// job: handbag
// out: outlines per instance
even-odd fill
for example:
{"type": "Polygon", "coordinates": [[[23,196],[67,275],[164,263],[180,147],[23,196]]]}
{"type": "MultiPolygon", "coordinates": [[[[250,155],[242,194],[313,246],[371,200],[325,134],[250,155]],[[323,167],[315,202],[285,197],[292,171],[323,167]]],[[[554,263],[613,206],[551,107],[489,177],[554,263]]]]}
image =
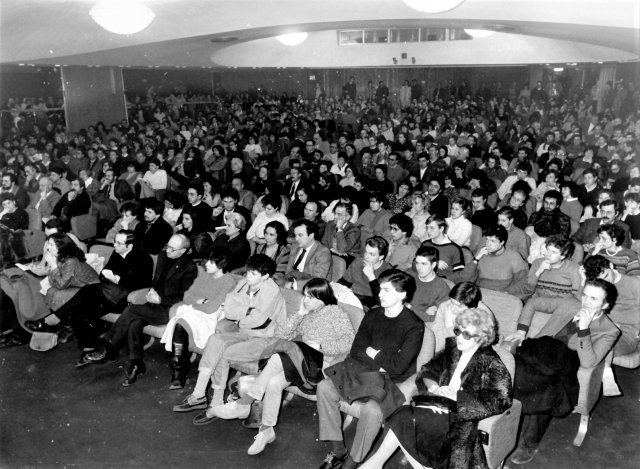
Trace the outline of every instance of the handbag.
{"type": "Polygon", "coordinates": [[[57,346],[58,340],[58,336],[56,333],[44,332],[34,332],[31,338],[30,343],[30,348],[35,351],[47,351],[52,349],[57,346]]]}

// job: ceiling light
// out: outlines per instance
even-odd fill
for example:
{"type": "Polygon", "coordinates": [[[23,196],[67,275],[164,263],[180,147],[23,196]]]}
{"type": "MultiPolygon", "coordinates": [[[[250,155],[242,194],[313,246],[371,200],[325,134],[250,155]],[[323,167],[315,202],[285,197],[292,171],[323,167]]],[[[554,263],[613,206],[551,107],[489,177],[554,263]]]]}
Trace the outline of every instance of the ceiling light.
{"type": "Polygon", "coordinates": [[[563,72],[564,70],[564,68],[562,67],[554,67],[553,70],[555,72],[563,72]]]}
{"type": "Polygon", "coordinates": [[[421,12],[428,13],[440,13],[448,11],[453,9],[460,5],[465,0],[403,0],[405,4],[414,9],[421,12]]]}
{"type": "Polygon", "coordinates": [[[126,35],[138,33],[148,27],[155,18],[155,13],[139,0],[102,0],[93,7],[89,13],[92,18],[98,25],[111,32],[118,34],[126,35]]]}
{"type": "Polygon", "coordinates": [[[276,36],[276,39],[281,43],[288,46],[296,46],[300,44],[306,40],[308,36],[308,32],[300,32],[298,33],[292,33],[276,36]]]}
{"type": "Polygon", "coordinates": [[[491,36],[496,33],[494,31],[482,29],[464,29],[465,33],[466,33],[474,38],[485,38],[491,36]]]}

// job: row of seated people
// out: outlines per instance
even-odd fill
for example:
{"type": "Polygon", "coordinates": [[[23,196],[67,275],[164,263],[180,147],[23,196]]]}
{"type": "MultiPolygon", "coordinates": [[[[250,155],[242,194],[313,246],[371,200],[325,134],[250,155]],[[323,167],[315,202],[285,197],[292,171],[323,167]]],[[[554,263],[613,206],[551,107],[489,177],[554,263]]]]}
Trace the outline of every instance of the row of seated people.
{"type": "MultiPolygon", "coordinates": [[[[139,260],[147,254],[135,245],[135,233],[125,230],[115,235],[115,251],[99,278],[94,274],[73,298],[44,319],[28,325],[35,330],[48,330],[60,322],[72,323],[83,351],[77,367],[116,360],[118,349],[128,342],[130,363],[123,386],[131,386],[144,371],[142,328],[148,324],[167,324],[171,307],[182,299],[189,308],[177,308],[177,318],[164,339],[172,354],[172,388],[183,388],[188,368],[187,352],[191,340],[203,353],[195,392],[173,410],[182,411],[207,408],[193,422],[200,425],[218,418],[245,417],[251,398],[261,398],[269,384],[280,390],[294,380],[289,373],[282,377],[282,354],[291,350],[271,349],[273,338],[288,339],[295,337],[274,277],[277,265],[270,256],[255,254],[246,263],[246,279],[239,282],[224,274],[233,255],[215,248],[204,268],[211,275],[201,276],[187,254],[191,241],[183,234],[174,234],[159,257],[151,287],[144,296],[143,305],[129,305],[103,340],[98,338],[97,320],[107,310],[123,308],[128,293],[141,285],[128,283],[134,279],[149,278],[151,262],[139,260]],[[253,392],[236,403],[224,405],[222,400],[230,362],[254,361],[263,357],[264,349],[280,353],[253,392]],[[206,389],[210,379],[214,395],[207,407],[206,389]],[[89,318],[86,304],[100,305],[89,318]]],[[[572,243],[562,235],[549,236],[544,259],[527,275],[528,266],[516,251],[504,248],[509,235],[504,227],[496,226],[485,232],[486,244],[471,262],[453,267],[451,272],[482,267],[484,262],[505,256],[521,259],[525,282],[532,289],[533,297],[518,320],[518,329],[526,332],[534,310],[545,311],[561,321],[550,334],[565,341],[579,356],[573,362],[593,367],[608,354],[621,329],[623,337],[615,343],[618,353],[628,353],[637,347],[638,285],[635,279],[615,271],[609,261],[598,254],[587,258],[582,270],[569,259],[572,243]],[[619,291],[612,315],[618,329],[601,314],[614,304],[615,289],[619,291]],[[598,348],[587,347],[591,354],[582,356],[585,338],[599,340],[598,348]],[[564,328],[575,319],[579,329],[564,328]],[[591,334],[588,326],[595,320],[592,329],[604,334],[591,334]],[[595,280],[605,278],[612,284],[595,280]]],[[[460,301],[466,288],[477,288],[483,281],[459,283],[452,294],[440,275],[450,266],[443,260],[451,243],[434,243],[429,239],[414,253],[412,277],[393,269],[386,260],[390,244],[382,237],[367,238],[362,256],[355,256],[339,283],[348,285],[368,309],[363,324],[380,331],[359,328],[349,355],[370,371],[383,369],[398,383],[409,376],[422,342],[405,330],[405,321],[415,329],[420,323],[444,332],[440,337],[451,336],[458,308],[478,307],[477,299],[460,301]],[[384,325],[387,318],[396,316],[404,321],[384,325]],[[395,308],[390,308],[388,298],[395,296],[395,308]],[[397,328],[398,336],[388,333],[397,328]],[[447,293],[455,298],[448,302],[447,293]]],[[[306,308],[314,310],[307,285],[316,286],[318,278],[328,278],[333,260],[330,249],[317,241],[318,227],[305,219],[293,224],[297,247],[288,261],[281,283],[304,291],[306,308]]],[[[335,416],[337,398],[347,398],[324,380],[318,387],[318,405],[326,417],[321,419],[321,438],[335,442],[329,464],[336,466],[347,458],[335,416]]],[[[359,430],[346,467],[364,460],[388,410],[369,400],[365,414],[360,414],[359,430]]],[[[63,235],[52,235],[44,255],[51,268],[51,285],[62,286],[58,279],[67,263],[81,265],[82,255],[63,235]],[[62,251],[62,267],[56,265],[62,251]]],[[[548,420],[524,418],[531,431],[523,435],[514,462],[532,458],[548,420]]],[[[340,342],[340,350],[318,344],[319,338],[307,337],[312,350],[327,348],[330,359],[348,350],[351,341],[344,336],[349,329],[343,318],[327,320],[323,325],[342,324],[331,339],[340,342]]],[[[250,454],[256,454],[274,439],[275,412],[268,412],[250,454]]],[[[446,223],[431,216],[426,226],[446,238],[446,223]]],[[[406,234],[413,224],[391,221],[390,231],[406,234]]],[[[348,217],[346,203],[335,206],[337,220],[348,217]]],[[[316,323],[305,333],[331,333],[316,323]]],[[[305,347],[293,359],[310,360],[305,347]]],[[[474,341],[473,327],[462,338],[474,341]]],[[[454,394],[445,388],[440,395],[450,399],[454,394]]],[[[299,323],[308,315],[304,311],[296,318],[299,323]]],[[[271,402],[269,409],[278,408],[280,396],[275,405],[271,402]]],[[[519,333],[512,337],[522,339],[525,334],[519,333]]],[[[503,265],[494,270],[502,274],[503,265]]]]}

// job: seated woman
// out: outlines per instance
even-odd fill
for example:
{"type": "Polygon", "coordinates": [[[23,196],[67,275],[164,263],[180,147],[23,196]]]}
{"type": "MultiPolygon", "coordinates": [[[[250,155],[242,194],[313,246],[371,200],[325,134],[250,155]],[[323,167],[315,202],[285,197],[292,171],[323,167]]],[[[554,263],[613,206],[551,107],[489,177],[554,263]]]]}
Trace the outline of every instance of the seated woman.
{"type": "Polygon", "coordinates": [[[451,205],[450,216],[445,219],[448,227],[447,232],[449,239],[460,246],[469,246],[472,233],[472,224],[467,218],[470,207],[469,203],[466,199],[460,198],[456,198],[452,200],[451,205]]]}
{"type": "Polygon", "coordinates": [[[135,161],[127,161],[126,172],[122,173],[118,178],[118,180],[124,180],[130,187],[133,190],[137,181],[142,177],[142,175],[139,170],[139,164],[135,161]]]}
{"type": "Polygon", "coordinates": [[[390,211],[396,214],[407,212],[411,207],[411,197],[412,187],[411,183],[407,178],[398,184],[397,192],[393,194],[387,194],[387,198],[390,211]]]}
{"type": "Polygon", "coordinates": [[[208,259],[203,268],[198,267],[198,276],[190,288],[185,292],[183,301],[178,303],[172,307],[170,313],[173,317],[168,323],[161,341],[165,346],[166,350],[171,353],[170,366],[172,371],[170,389],[174,390],[184,388],[190,364],[190,357],[188,352],[190,343],[201,349],[205,349],[209,336],[214,334],[218,319],[216,313],[224,301],[225,297],[236,285],[236,279],[228,273],[228,266],[232,256],[230,251],[223,247],[215,247],[211,251],[208,259]]]}
{"type": "Polygon", "coordinates": [[[59,330],[60,319],[54,313],[75,296],[79,289],[87,285],[100,283],[99,276],[93,268],[85,262],[85,255],[68,236],[60,233],[50,235],[44,247],[43,259],[50,270],[44,283],[48,285],[45,296],[45,302],[53,313],[36,321],[28,321],[24,324],[33,331],[40,332],[55,332],[59,330]]]}
{"type": "Polygon", "coordinates": [[[287,240],[287,231],[284,225],[278,221],[270,221],[265,228],[265,244],[257,245],[254,254],[265,254],[276,262],[276,271],[273,277],[277,284],[280,279],[283,279],[284,273],[288,265],[290,250],[287,240]]]}
{"type": "Polygon", "coordinates": [[[619,225],[613,224],[603,225],[597,230],[598,235],[591,255],[601,255],[611,262],[616,270],[623,274],[636,276],[640,275],[640,261],[636,252],[623,246],[625,241],[626,233],[619,225]]]}
{"type": "Polygon", "coordinates": [[[407,215],[412,219],[414,227],[413,234],[416,237],[422,242],[426,241],[428,238],[426,230],[426,221],[431,217],[428,208],[429,200],[427,195],[423,193],[415,193],[412,198],[412,207],[407,215]]]}
{"type": "Polygon", "coordinates": [[[138,222],[136,214],[138,205],[134,202],[125,202],[120,209],[121,217],[117,220],[112,228],[107,232],[105,240],[106,244],[112,245],[118,232],[122,230],[134,230],[138,222]]]}
{"type": "Polygon", "coordinates": [[[184,207],[184,208],[181,214],[182,216],[182,223],[177,225],[174,229],[175,232],[187,236],[191,240],[200,233],[204,231],[204,224],[199,223],[197,211],[193,209],[188,205],[184,207]]]}
{"type": "Polygon", "coordinates": [[[149,169],[142,178],[138,178],[139,186],[140,187],[139,198],[155,197],[156,193],[159,191],[167,189],[168,179],[166,171],[160,168],[160,162],[156,157],[149,162],[149,169]]]}
{"type": "Polygon", "coordinates": [[[462,312],[468,309],[479,309],[488,313],[495,323],[495,319],[490,309],[482,301],[482,294],[480,288],[472,282],[460,282],[455,285],[449,293],[449,299],[441,303],[438,307],[433,322],[428,324],[434,333],[435,339],[435,352],[437,353],[444,350],[446,339],[454,336],[454,329],[457,316],[462,312]]]}
{"type": "MultiPolygon", "coordinates": [[[[255,380],[249,387],[247,394],[236,401],[225,405],[227,407],[250,406],[254,400],[263,400],[262,420],[259,431],[248,451],[248,455],[255,455],[263,451],[266,445],[275,441],[275,433],[273,428],[277,422],[283,390],[292,383],[306,391],[314,390],[317,383],[323,379],[323,369],[338,360],[350,350],[355,334],[347,313],[337,304],[337,300],[328,281],[324,279],[313,278],[303,288],[304,297],[298,314],[290,315],[275,333],[281,339],[263,351],[262,356],[268,360],[255,380]]],[[[225,356],[231,353],[231,348],[226,351],[225,356]]]]}
{"type": "Polygon", "coordinates": [[[478,309],[466,309],[456,317],[454,330],[455,338],[447,341],[445,350],[423,366],[415,381],[421,393],[413,398],[414,404],[401,407],[386,422],[386,434],[379,449],[359,468],[364,469],[380,468],[399,447],[405,453],[412,467],[487,468],[486,460],[480,433],[476,431],[479,420],[504,412],[512,404],[512,386],[509,372],[492,347],[496,334],[494,321],[486,311],[478,309]]]}
{"type": "Polygon", "coordinates": [[[265,244],[265,229],[267,224],[272,221],[277,221],[282,223],[287,230],[289,226],[289,222],[285,215],[281,214],[279,211],[281,207],[281,198],[275,194],[268,194],[263,197],[262,202],[265,211],[260,212],[249,229],[246,236],[247,240],[256,244],[265,244]]]}
{"type": "Polygon", "coordinates": [[[244,235],[246,224],[245,218],[238,213],[233,212],[226,216],[225,227],[225,232],[218,235],[214,241],[214,246],[225,247],[231,251],[232,255],[228,268],[230,271],[244,266],[250,254],[250,246],[244,235]]]}

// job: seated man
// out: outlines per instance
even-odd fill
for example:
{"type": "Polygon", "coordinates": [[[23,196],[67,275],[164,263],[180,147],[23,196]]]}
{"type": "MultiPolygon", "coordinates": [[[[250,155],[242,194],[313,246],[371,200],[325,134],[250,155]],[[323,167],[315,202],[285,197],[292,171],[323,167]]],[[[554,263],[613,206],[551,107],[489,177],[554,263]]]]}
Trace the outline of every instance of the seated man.
{"type": "Polygon", "coordinates": [[[343,276],[338,282],[352,289],[353,292],[365,308],[375,307],[378,303],[378,297],[379,287],[378,278],[381,273],[391,268],[391,266],[385,259],[388,253],[388,243],[385,239],[375,235],[367,240],[363,256],[355,259],[351,264],[343,276]]]}
{"type": "Polygon", "coordinates": [[[339,257],[345,261],[347,268],[354,259],[361,254],[361,234],[360,227],[350,221],[353,214],[353,205],[340,202],[334,208],[334,219],[327,223],[322,240],[322,244],[330,249],[333,256],[339,257]]]}
{"type": "Polygon", "coordinates": [[[247,271],[246,278],[240,282],[225,298],[223,306],[225,321],[219,324],[216,333],[210,336],[199,364],[198,377],[194,390],[182,403],[174,407],[174,411],[181,412],[198,409],[207,409],[195,417],[193,423],[197,425],[206,425],[218,417],[234,418],[231,413],[237,418],[247,418],[251,407],[225,406],[223,400],[229,372],[229,361],[223,358],[224,352],[234,344],[234,360],[242,362],[253,362],[259,359],[263,350],[272,343],[277,324],[282,323],[286,318],[286,304],[278,286],[271,278],[276,268],[275,261],[263,254],[256,254],[249,258],[246,265],[247,271]],[[211,402],[207,408],[206,390],[210,380],[214,393],[211,402]]]}
{"type": "Polygon", "coordinates": [[[383,236],[386,240],[389,236],[389,220],[393,214],[383,206],[387,203],[386,196],[380,193],[373,193],[370,197],[370,201],[369,208],[362,213],[356,222],[361,227],[361,240],[363,248],[367,240],[372,236],[383,236]]]}
{"type": "Polygon", "coordinates": [[[620,338],[615,343],[612,354],[607,355],[603,377],[603,395],[609,397],[617,396],[621,394],[615,380],[611,366],[613,356],[625,355],[636,351],[640,342],[640,279],[619,273],[608,259],[596,254],[586,259],[584,263],[584,273],[587,279],[598,278],[613,283],[617,290],[617,299],[610,312],[609,317],[621,332],[620,338]]]}
{"type": "MultiPolygon", "coordinates": [[[[196,223],[193,227],[193,231],[197,232],[206,231],[210,231],[212,222],[211,218],[212,212],[211,207],[202,200],[204,195],[204,186],[200,183],[190,183],[187,192],[187,197],[189,204],[186,206],[195,216],[196,223]]],[[[176,225],[182,225],[182,213],[177,221],[176,225]]]]}
{"type": "Polygon", "coordinates": [[[559,297],[573,296],[577,300],[581,299],[582,281],[580,273],[580,266],[570,259],[574,249],[573,242],[561,234],[554,234],[545,239],[544,256],[533,261],[528,276],[528,289],[534,296],[559,297]]]}
{"type": "Polygon", "coordinates": [[[89,196],[85,190],[84,183],[81,179],[76,178],[71,183],[71,190],[62,196],[54,208],[52,215],[63,220],[63,221],[68,222],[74,217],[79,215],[88,214],[91,207],[91,201],[89,196]]]}
{"type": "Polygon", "coordinates": [[[416,282],[416,291],[411,303],[413,312],[425,322],[433,322],[438,306],[449,298],[450,288],[446,282],[436,274],[438,269],[439,253],[436,248],[428,246],[421,246],[416,253],[415,260],[415,272],[411,272],[416,282]]]}
{"type": "Polygon", "coordinates": [[[11,193],[0,194],[1,207],[0,214],[0,223],[13,230],[25,230],[29,228],[29,217],[26,211],[20,208],[16,204],[16,196],[11,193]]]}
{"type": "Polygon", "coordinates": [[[516,377],[513,396],[523,402],[522,421],[518,446],[510,460],[515,464],[525,464],[533,459],[538,450],[539,444],[553,416],[561,416],[569,413],[577,399],[577,383],[575,377],[579,366],[590,368],[601,362],[610,351],[620,332],[607,315],[614,303],[617,294],[615,286],[601,279],[586,280],[581,303],[572,297],[564,298],[535,297],[527,302],[518,320],[517,332],[506,338],[507,341],[524,341],[535,311],[550,313],[550,318],[534,340],[526,340],[516,352],[516,377]],[[549,376],[549,369],[555,370],[554,375],[549,376]],[[535,362],[540,363],[540,370],[535,366],[535,362]]]}
{"type": "Polygon", "coordinates": [[[185,235],[177,234],[170,237],[166,250],[159,255],[151,289],[146,293],[146,303],[139,305],[131,305],[127,307],[105,336],[101,346],[86,355],[86,359],[92,363],[101,364],[118,360],[118,351],[126,342],[129,350],[130,361],[126,378],[121,384],[126,387],[133,385],[136,381],[138,376],[144,374],[146,369],[143,359],[143,328],[147,325],[162,325],[167,323],[169,319],[169,310],[172,305],[182,300],[184,294],[197,277],[197,265],[185,255],[190,246],[189,239],[185,235]]]}
{"type": "Polygon", "coordinates": [[[516,251],[507,250],[505,246],[508,236],[506,229],[500,225],[495,225],[488,228],[485,232],[486,243],[485,247],[480,249],[476,255],[476,261],[478,265],[478,275],[477,286],[484,288],[509,293],[519,297],[523,297],[528,271],[528,265],[516,251]]]}
{"type": "Polygon", "coordinates": [[[43,222],[46,223],[52,215],[54,208],[62,196],[57,191],[53,190],[53,185],[51,179],[48,177],[44,176],[39,179],[38,184],[39,188],[38,199],[34,205],[35,210],[37,210],[43,222]]]}
{"type": "Polygon", "coordinates": [[[506,249],[516,251],[525,260],[528,258],[530,249],[531,239],[523,230],[515,226],[515,210],[510,207],[503,207],[498,212],[498,224],[502,226],[507,230],[508,238],[506,245],[505,244],[506,249]]]}
{"type": "Polygon", "coordinates": [[[332,263],[331,253],[328,248],[321,244],[319,240],[318,226],[314,223],[306,219],[296,221],[292,226],[297,245],[291,252],[288,265],[284,275],[286,287],[301,290],[305,283],[312,278],[330,278],[332,263]]]}
{"type": "Polygon", "coordinates": [[[451,241],[446,234],[448,228],[445,220],[432,216],[426,221],[427,240],[422,243],[423,248],[427,246],[436,248],[439,252],[438,271],[438,275],[446,278],[451,274],[457,271],[461,271],[465,268],[464,255],[462,249],[456,244],[451,241]]]}
{"type": "Polygon", "coordinates": [[[542,220],[547,219],[558,228],[560,234],[564,234],[568,238],[571,232],[571,218],[560,210],[560,206],[562,202],[562,196],[560,192],[556,190],[549,190],[544,194],[543,203],[543,207],[539,210],[531,215],[528,222],[528,226],[535,226],[542,220]]]}
{"type": "Polygon", "coordinates": [[[143,200],[142,204],[144,208],[143,218],[143,222],[137,224],[134,231],[136,242],[144,251],[155,256],[160,253],[171,236],[173,231],[169,223],[162,218],[163,210],[163,203],[154,198],[148,198],[143,200]]]}
{"type": "Polygon", "coordinates": [[[354,468],[364,460],[385,418],[403,404],[405,398],[397,385],[415,373],[417,356],[422,345],[425,324],[405,305],[411,302],[415,289],[415,283],[412,277],[401,271],[393,269],[383,272],[380,277],[380,306],[366,314],[357,333],[348,359],[325,370],[327,378],[320,382],[317,388],[317,402],[319,421],[319,439],[331,442],[331,450],[321,467],[329,469],[340,466],[344,469],[354,468]],[[356,399],[349,397],[352,389],[347,383],[349,376],[380,371],[380,385],[369,387],[374,391],[386,391],[384,400],[363,399],[370,396],[361,395],[356,399]],[[351,402],[358,401],[361,408],[351,449],[348,453],[343,440],[340,400],[351,402]]]}
{"type": "Polygon", "coordinates": [[[246,208],[241,206],[238,204],[240,196],[236,190],[232,188],[228,188],[222,192],[220,196],[222,201],[221,205],[217,207],[212,211],[213,223],[214,228],[224,227],[227,219],[230,214],[234,212],[238,213],[245,218],[246,224],[250,225],[252,221],[251,214],[246,208]]]}
{"type": "Polygon", "coordinates": [[[487,228],[497,223],[497,216],[495,212],[491,207],[487,205],[487,195],[484,189],[478,188],[472,191],[471,201],[472,203],[472,214],[469,219],[473,225],[480,227],[483,231],[487,228]]]}
{"type": "Polygon", "coordinates": [[[406,271],[411,269],[415,254],[420,244],[418,238],[412,238],[413,230],[413,222],[411,218],[404,214],[396,214],[389,219],[390,229],[390,234],[389,253],[387,257],[389,264],[398,269],[406,271]]]}

